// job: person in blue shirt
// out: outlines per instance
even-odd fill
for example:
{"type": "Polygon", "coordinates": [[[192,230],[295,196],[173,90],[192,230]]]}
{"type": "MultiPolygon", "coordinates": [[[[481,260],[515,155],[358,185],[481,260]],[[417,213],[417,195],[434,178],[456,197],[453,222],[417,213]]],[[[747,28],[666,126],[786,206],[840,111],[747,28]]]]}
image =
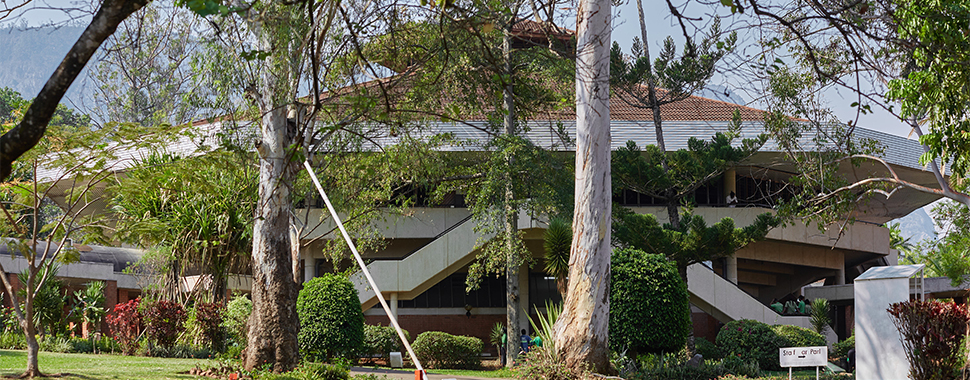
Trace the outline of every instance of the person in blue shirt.
{"type": "Polygon", "coordinates": [[[532,338],[528,335],[526,330],[522,328],[521,332],[520,341],[520,345],[521,351],[526,354],[529,350],[529,345],[531,344],[532,338]]]}

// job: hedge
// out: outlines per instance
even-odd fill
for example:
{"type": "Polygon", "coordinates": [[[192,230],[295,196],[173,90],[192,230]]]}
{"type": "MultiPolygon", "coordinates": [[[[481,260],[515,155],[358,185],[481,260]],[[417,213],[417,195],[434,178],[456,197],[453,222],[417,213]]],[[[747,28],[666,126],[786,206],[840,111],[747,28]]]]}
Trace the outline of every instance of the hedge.
{"type": "Polygon", "coordinates": [[[767,324],[752,320],[736,320],[728,323],[722,327],[716,338],[716,344],[724,356],[737,356],[746,360],[756,360],[759,364],[760,368],[764,370],[779,370],[779,348],[785,346],[787,342],[784,338],[780,336],[767,324]]]}
{"type": "Polygon", "coordinates": [[[677,352],[685,346],[692,325],[687,287],[680,277],[674,264],[670,262],[662,255],[648,254],[640,250],[630,249],[618,249],[613,252],[611,260],[610,313],[610,346],[615,351],[626,351],[633,355],[646,353],[677,352]]]}
{"type": "Polygon", "coordinates": [[[473,369],[480,367],[480,355],[484,346],[481,339],[473,337],[457,336],[437,331],[430,331],[419,334],[412,346],[417,356],[425,367],[430,368],[473,369]]]}
{"type": "Polygon", "coordinates": [[[328,274],[321,277],[317,277],[304,284],[304,288],[300,291],[297,302],[297,310],[300,321],[300,330],[298,336],[298,341],[301,353],[310,360],[315,361],[327,360],[339,357],[356,361],[363,346],[364,336],[364,318],[356,290],[347,277],[333,274],[328,274]]]}

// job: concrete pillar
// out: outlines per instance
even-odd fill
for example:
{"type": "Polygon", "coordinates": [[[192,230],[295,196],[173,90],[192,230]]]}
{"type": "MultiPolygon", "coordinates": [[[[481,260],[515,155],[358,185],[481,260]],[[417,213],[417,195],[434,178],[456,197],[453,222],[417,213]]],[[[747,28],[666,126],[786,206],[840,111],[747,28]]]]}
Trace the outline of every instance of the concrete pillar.
{"type": "Polygon", "coordinates": [[[725,278],[730,282],[734,284],[738,284],[738,272],[737,259],[735,255],[730,256],[725,258],[726,265],[725,266],[725,278]]]}
{"type": "Polygon", "coordinates": [[[724,187],[722,196],[721,201],[725,201],[731,192],[737,192],[736,185],[736,172],[733,168],[725,171],[723,175],[723,187],[724,187]]]}
{"type": "Polygon", "coordinates": [[[304,283],[310,280],[315,277],[316,273],[316,269],[317,259],[312,257],[308,256],[304,260],[304,273],[303,277],[304,283]]]}
{"type": "Polygon", "coordinates": [[[389,303],[391,314],[396,321],[398,317],[398,293],[396,292],[392,292],[394,293],[390,293],[389,302],[389,303]]]}
{"type": "Polygon", "coordinates": [[[529,314],[533,311],[529,304],[529,268],[527,264],[525,264],[520,267],[519,274],[519,296],[520,304],[519,323],[520,329],[525,329],[530,332],[531,326],[529,322],[529,314]]]}
{"type": "Polygon", "coordinates": [[[844,267],[839,267],[841,268],[836,269],[835,284],[838,285],[844,285],[846,284],[845,279],[845,271],[844,267]]]}

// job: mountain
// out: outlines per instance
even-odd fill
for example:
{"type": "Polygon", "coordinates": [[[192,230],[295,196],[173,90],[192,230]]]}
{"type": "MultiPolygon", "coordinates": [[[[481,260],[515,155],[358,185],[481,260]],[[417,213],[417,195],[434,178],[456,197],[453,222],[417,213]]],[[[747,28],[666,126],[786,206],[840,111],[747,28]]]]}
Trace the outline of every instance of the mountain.
{"type": "MultiPolygon", "coordinates": [[[[9,87],[20,93],[23,98],[30,99],[35,97],[80,35],[84,31],[84,26],[63,26],[59,27],[28,28],[12,27],[0,29],[0,87],[9,87]]],[[[79,102],[87,69],[85,69],[69,90],[63,102],[69,105],[71,100],[79,102]]]]}
{"type": "Polygon", "coordinates": [[[932,219],[928,214],[926,210],[929,206],[916,210],[904,217],[892,221],[900,224],[902,238],[909,238],[910,244],[916,244],[924,240],[936,240],[936,231],[932,219]]]}

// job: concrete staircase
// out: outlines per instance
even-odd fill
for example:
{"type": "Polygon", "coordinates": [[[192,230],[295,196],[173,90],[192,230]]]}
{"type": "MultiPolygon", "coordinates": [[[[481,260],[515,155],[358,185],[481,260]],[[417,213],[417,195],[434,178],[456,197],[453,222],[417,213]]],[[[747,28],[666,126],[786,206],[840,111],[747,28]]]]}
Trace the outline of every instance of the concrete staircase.
{"type": "Polygon", "coordinates": [[[719,321],[724,322],[741,319],[750,319],[773,325],[775,324],[794,325],[811,329],[810,318],[806,316],[784,316],[779,314],[748,294],[732,283],[728,281],[703,264],[694,264],[687,268],[688,288],[691,303],[711,315],[719,321]]]}

